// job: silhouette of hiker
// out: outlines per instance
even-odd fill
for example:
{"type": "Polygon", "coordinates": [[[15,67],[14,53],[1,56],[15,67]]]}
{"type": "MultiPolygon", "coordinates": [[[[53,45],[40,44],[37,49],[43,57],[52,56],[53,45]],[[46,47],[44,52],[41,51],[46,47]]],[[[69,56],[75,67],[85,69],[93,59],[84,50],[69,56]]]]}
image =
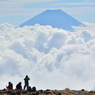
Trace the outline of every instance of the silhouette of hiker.
{"type": "Polygon", "coordinates": [[[13,85],[10,81],[8,84],[9,85],[5,87],[9,90],[12,90],[13,89],[13,85]]]}
{"type": "Polygon", "coordinates": [[[28,75],[26,75],[26,77],[24,79],[25,84],[24,86],[24,90],[25,90],[26,86],[28,90],[29,84],[30,77],[29,79],[28,75]]]}
{"type": "Polygon", "coordinates": [[[22,89],[21,82],[19,82],[16,86],[16,90],[21,90],[22,89]]]}

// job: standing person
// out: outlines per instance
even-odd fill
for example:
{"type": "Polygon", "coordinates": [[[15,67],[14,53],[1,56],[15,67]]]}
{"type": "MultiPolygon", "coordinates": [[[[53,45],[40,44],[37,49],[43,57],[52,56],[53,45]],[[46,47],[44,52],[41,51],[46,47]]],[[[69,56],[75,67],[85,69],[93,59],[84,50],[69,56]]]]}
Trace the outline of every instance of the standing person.
{"type": "Polygon", "coordinates": [[[28,75],[26,75],[26,77],[24,79],[25,84],[24,86],[24,90],[25,90],[26,86],[28,90],[29,84],[30,77],[29,79],[28,75]]]}
{"type": "Polygon", "coordinates": [[[10,82],[8,82],[8,86],[5,87],[9,90],[13,90],[13,84],[10,82]]]}

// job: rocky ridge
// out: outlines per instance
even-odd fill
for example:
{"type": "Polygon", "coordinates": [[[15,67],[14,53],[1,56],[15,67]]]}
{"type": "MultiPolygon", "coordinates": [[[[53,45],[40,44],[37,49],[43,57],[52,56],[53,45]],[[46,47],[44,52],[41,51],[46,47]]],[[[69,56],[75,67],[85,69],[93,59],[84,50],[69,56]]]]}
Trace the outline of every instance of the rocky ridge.
{"type": "Polygon", "coordinates": [[[94,90],[90,91],[87,91],[83,89],[79,90],[71,90],[68,88],[67,88],[63,90],[49,90],[51,89],[43,90],[38,90],[34,91],[30,90],[0,90],[0,95],[95,95],[95,91],[94,90]]]}

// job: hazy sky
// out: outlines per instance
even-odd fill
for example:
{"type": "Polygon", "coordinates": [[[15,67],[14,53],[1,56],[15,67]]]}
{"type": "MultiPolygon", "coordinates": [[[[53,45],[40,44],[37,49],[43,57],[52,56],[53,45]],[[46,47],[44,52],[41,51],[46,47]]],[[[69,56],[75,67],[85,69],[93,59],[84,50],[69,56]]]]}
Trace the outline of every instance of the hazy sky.
{"type": "Polygon", "coordinates": [[[28,20],[38,14],[48,9],[61,9],[72,16],[73,17],[80,21],[81,22],[86,22],[95,23],[95,0],[0,0],[0,24],[8,22],[9,23],[15,26],[17,26],[28,20]]]}

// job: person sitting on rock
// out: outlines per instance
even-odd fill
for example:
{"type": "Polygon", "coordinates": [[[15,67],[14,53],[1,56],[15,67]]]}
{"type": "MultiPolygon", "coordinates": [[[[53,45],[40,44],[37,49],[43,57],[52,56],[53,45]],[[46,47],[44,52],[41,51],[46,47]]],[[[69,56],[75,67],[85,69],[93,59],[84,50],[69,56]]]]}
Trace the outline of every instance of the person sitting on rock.
{"type": "Polygon", "coordinates": [[[36,87],[34,86],[33,88],[32,86],[32,90],[31,88],[32,92],[36,92],[36,87]]]}
{"type": "Polygon", "coordinates": [[[27,91],[34,92],[36,92],[36,87],[35,86],[31,88],[31,86],[28,86],[28,87],[27,91]]]}
{"type": "Polygon", "coordinates": [[[16,90],[21,90],[22,88],[21,82],[19,82],[16,86],[16,90]]]}
{"type": "Polygon", "coordinates": [[[8,84],[9,85],[5,87],[9,90],[12,90],[13,89],[13,85],[10,81],[8,84]]]}

